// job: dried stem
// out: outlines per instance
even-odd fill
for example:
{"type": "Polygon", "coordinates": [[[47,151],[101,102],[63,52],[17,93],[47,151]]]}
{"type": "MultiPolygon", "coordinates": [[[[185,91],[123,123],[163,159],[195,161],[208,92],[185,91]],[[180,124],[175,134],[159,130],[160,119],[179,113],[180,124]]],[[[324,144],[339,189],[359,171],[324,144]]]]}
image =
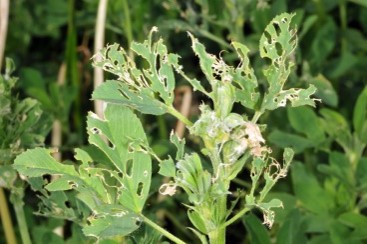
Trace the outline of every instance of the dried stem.
{"type": "MultiPolygon", "coordinates": [[[[103,47],[104,46],[105,24],[107,10],[107,6],[108,0],[100,0],[98,8],[96,24],[95,31],[94,43],[95,43],[94,49],[94,53],[98,53],[103,47]]],[[[103,83],[104,77],[103,73],[103,69],[100,68],[95,66],[94,69],[94,89],[103,83]]],[[[94,102],[96,115],[97,114],[100,118],[103,118],[104,114],[103,112],[104,108],[104,102],[99,100],[95,100],[94,102]]],[[[95,58],[98,59],[98,57],[95,58]]],[[[95,60],[98,61],[100,60],[95,60]]]]}
{"type": "Polygon", "coordinates": [[[6,43],[7,29],[8,25],[9,7],[9,0],[0,0],[0,68],[1,70],[5,47],[6,43]]]}

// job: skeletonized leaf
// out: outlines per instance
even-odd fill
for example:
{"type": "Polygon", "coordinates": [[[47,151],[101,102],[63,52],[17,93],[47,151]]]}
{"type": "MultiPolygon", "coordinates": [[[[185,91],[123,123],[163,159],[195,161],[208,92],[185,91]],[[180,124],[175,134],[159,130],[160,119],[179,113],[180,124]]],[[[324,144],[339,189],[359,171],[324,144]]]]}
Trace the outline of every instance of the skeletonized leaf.
{"type": "Polygon", "coordinates": [[[140,43],[133,42],[130,49],[141,57],[147,62],[148,68],[138,68],[134,61],[127,55],[126,51],[115,44],[109,46],[96,55],[94,59],[94,64],[117,76],[117,79],[104,84],[97,88],[93,94],[93,99],[98,99],[114,103],[120,103],[124,105],[148,114],[159,115],[166,113],[168,107],[172,106],[174,98],[175,78],[174,71],[181,72],[178,62],[179,56],[168,52],[167,48],[164,44],[162,38],[153,43],[153,33],[157,31],[156,27],[151,30],[147,41],[140,43]],[[158,96],[161,100],[156,99],[158,96]]]}
{"type": "Polygon", "coordinates": [[[213,66],[216,61],[216,57],[212,54],[208,54],[205,49],[205,46],[198,41],[192,34],[188,32],[188,34],[192,41],[192,48],[196,55],[198,56],[201,69],[205,75],[207,79],[211,84],[216,80],[214,76],[213,67],[213,66]]]}
{"type": "Polygon", "coordinates": [[[295,107],[305,105],[315,106],[315,99],[309,97],[316,92],[316,88],[312,84],[306,89],[295,89],[283,90],[283,87],[290,73],[293,64],[291,56],[296,47],[297,43],[296,29],[291,26],[291,21],[294,16],[294,14],[283,13],[283,14],[276,16],[266,28],[260,39],[260,53],[261,57],[270,59],[272,64],[264,70],[264,74],[268,81],[268,90],[264,97],[262,104],[262,110],[273,110],[279,107],[284,107],[289,99],[292,106],[295,107]]]}
{"type": "Polygon", "coordinates": [[[237,83],[242,89],[236,89],[236,101],[238,101],[244,106],[253,109],[257,103],[260,95],[256,90],[258,86],[258,82],[253,70],[250,66],[250,61],[248,55],[249,49],[244,45],[240,43],[236,42],[232,42],[232,46],[236,49],[238,55],[241,61],[241,65],[234,70],[233,75],[233,81],[237,83]]]}

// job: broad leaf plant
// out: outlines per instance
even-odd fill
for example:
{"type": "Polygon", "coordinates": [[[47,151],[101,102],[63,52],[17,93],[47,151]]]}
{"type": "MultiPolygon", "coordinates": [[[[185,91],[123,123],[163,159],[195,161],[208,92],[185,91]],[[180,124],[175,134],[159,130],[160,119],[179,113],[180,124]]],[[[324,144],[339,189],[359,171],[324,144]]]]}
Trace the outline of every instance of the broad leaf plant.
{"type": "MultiPolygon", "coordinates": [[[[144,207],[150,192],[158,190],[160,194],[171,196],[178,194],[178,188],[187,194],[188,202],[184,203],[187,208],[187,215],[193,225],[189,227],[198,237],[202,243],[225,243],[226,228],[252,209],[257,208],[263,213],[264,224],[271,227],[274,221],[274,208],[282,207],[281,200],[265,198],[278,179],[286,176],[293,156],[293,150],[285,147],[281,164],[271,154],[271,150],[262,134],[266,127],[258,123],[259,119],[265,112],[289,105],[293,107],[308,105],[315,106],[315,99],[309,97],[317,91],[311,84],[307,89],[295,88],[286,89],[285,84],[293,66],[292,60],[297,43],[296,29],[291,24],[294,14],[285,13],[275,17],[267,26],[259,41],[260,56],[270,62],[263,72],[268,84],[261,84],[250,64],[248,47],[238,42],[231,43],[240,61],[237,66],[230,66],[220,57],[207,53],[204,46],[191,33],[192,49],[197,57],[206,81],[190,77],[184,73],[177,54],[169,53],[162,39],[152,40],[157,28],[153,28],[144,43],[132,43],[131,51],[147,63],[142,67],[136,64],[127,51],[115,44],[108,46],[95,56],[95,65],[116,76],[114,80],[108,80],[94,91],[93,98],[106,101],[107,105],[103,119],[90,111],[87,121],[87,128],[90,146],[86,149],[75,149],[75,162],[58,163],[52,156],[52,150],[41,148],[26,151],[15,159],[15,167],[20,174],[30,179],[47,175],[59,175],[54,181],[43,181],[43,188],[50,192],[75,192],[79,207],[83,204],[84,210],[79,215],[87,215],[85,221],[80,221],[85,235],[101,239],[116,236],[126,236],[139,228],[140,224],[144,222],[175,243],[185,242],[146,217],[144,207]],[[149,146],[143,127],[134,110],[144,114],[159,115],[168,113],[185,123],[191,135],[201,138],[203,145],[201,152],[185,153],[185,140],[172,133],[170,139],[177,148],[177,154],[161,160],[149,146]],[[205,104],[200,105],[201,116],[193,123],[173,107],[174,93],[177,76],[192,84],[193,89],[206,95],[212,102],[212,106],[205,104]],[[249,170],[252,185],[234,204],[229,204],[228,197],[234,193],[230,191],[231,182],[245,168],[249,170]],[[152,162],[157,162],[160,167],[159,175],[172,179],[157,189],[150,189],[152,173],[152,162]],[[242,105],[244,113],[233,113],[234,103],[242,105]],[[203,156],[210,160],[211,167],[203,167],[203,156]]],[[[68,208],[49,205],[47,211],[63,213],[68,208]]]]}

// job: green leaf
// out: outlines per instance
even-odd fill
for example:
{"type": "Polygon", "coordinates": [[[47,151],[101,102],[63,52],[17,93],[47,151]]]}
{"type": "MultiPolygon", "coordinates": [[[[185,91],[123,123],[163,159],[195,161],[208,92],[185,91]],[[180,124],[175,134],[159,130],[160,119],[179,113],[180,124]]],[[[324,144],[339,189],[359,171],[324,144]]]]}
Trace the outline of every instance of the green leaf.
{"type": "Polygon", "coordinates": [[[211,182],[212,181],[210,173],[203,169],[200,157],[197,153],[193,153],[189,155],[185,155],[185,157],[179,161],[178,161],[176,165],[177,169],[177,174],[175,180],[178,186],[182,187],[189,196],[189,201],[195,203],[202,202],[210,196],[211,182]]]}
{"type": "Polygon", "coordinates": [[[117,105],[109,104],[105,111],[105,119],[98,118],[95,114],[90,113],[87,122],[87,127],[89,138],[89,142],[99,148],[111,161],[115,167],[115,170],[123,174],[123,178],[117,177],[121,185],[121,194],[118,199],[122,205],[136,212],[141,211],[149,193],[151,178],[151,159],[149,155],[142,151],[136,151],[139,149],[133,149],[133,153],[129,151],[132,150],[129,144],[137,140],[147,144],[147,139],[141,123],[134,113],[128,108],[117,105]],[[106,143],[105,138],[110,142],[110,145],[106,143]]]}
{"type": "Polygon", "coordinates": [[[309,81],[312,84],[317,88],[317,92],[315,93],[315,97],[316,96],[322,100],[322,102],[335,108],[338,104],[338,95],[330,81],[325,77],[321,74],[320,74],[315,77],[309,81]]]}
{"type": "Polygon", "coordinates": [[[367,87],[365,87],[358,97],[357,101],[354,108],[353,119],[353,125],[355,130],[360,136],[365,138],[367,142],[367,136],[363,136],[367,133],[367,87]]]}
{"type": "Polygon", "coordinates": [[[155,26],[149,33],[148,40],[143,43],[137,43],[133,42],[131,45],[131,50],[141,57],[148,65],[148,67],[139,69],[133,60],[127,55],[126,51],[115,44],[109,46],[94,56],[94,65],[100,67],[109,72],[117,76],[117,80],[108,84],[103,84],[94,91],[93,95],[93,99],[99,99],[110,102],[122,104],[138,110],[143,113],[158,115],[168,112],[168,108],[171,108],[174,97],[175,79],[174,71],[184,75],[178,62],[179,56],[175,54],[168,53],[167,48],[161,39],[153,43],[153,33],[158,30],[155,26]]]}
{"type": "Polygon", "coordinates": [[[261,209],[263,213],[264,222],[262,222],[270,227],[272,227],[273,224],[275,219],[275,213],[273,209],[274,208],[283,208],[283,204],[281,200],[277,199],[272,199],[268,202],[262,202],[258,204],[257,203],[257,207],[261,209]]]}
{"type": "Polygon", "coordinates": [[[355,183],[353,171],[352,166],[346,155],[338,152],[330,152],[329,157],[329,163],[328,165],[324,164],[318,165],[318,170],[324,173],[329,176],[332,176],[338,179],[338,184],[343,183],[348,190],[351,191],[351,194],[354,194],[355,189],[354,188],[355,183]]]}
{"type": "Polygon", "coordinates": [[[139,228],[140,222],[139,218],[136,214],[128,213],[122,216],[118,216],[108,215],[102,218],[93,219],[93,218],[89,219],[90,225],[83,228],[83,233],[88,236],[93,236],[99,239],[112,237],[119,236],[125,236],[129,234],[139,228]]]}
{"type": "Polygon", "coordinates": [[[293,107],[308,105],[315,106],[315,100],[309,97],[316,92],[316,88],[312,84],[306,89],[297,89],[293,88],[288,90],[283,90],[283,87],[290,73],[291,68],[294,64],[290,60],[290,56],[296,48],[297,42],[296,29],[291,27],[291,21],[295,14],[284,13],[275,17],[267,26],[260,40],[260,57],[270,59],[271,65],[264,69],[264,74],[269,84],[267,92],[264,97],[261,107],[262,110],[273,110],[279,107],[284,107],[289,99],[293,107]]]}
{"type": "Polygon", "coordinates": [[[179,138],[176,134],[172,132],[170,136],[170,141],[176,146],[177,150],[176,156],[175,159],[178,160],[182,159],[184,155],[185,139],[183,138],[184,139],[179,138]]]}
{"type": "Polygon", "coordinates": [[[302,24],[302,28],[299,35],[299,39],[302,40],[302,39],[308,32],[311,28],[316,22],[318,18],[317,15],[310,15],[306,17],[306,18],[302,24]]]}
{"type": "Polygon", "coordinates": [[[69,187],[75,188],[85,199],[90,199],[84,202],[92,208],[101,202],[110,200],[111,196],[109,195],[104,187],[104,179],[100,172],[93,175],[87,171],[89,170],[93,172],[93,170],[80,167],[78,173],[73,166],[59,163],[50,155],[51,150],[37,148],[32,150],[28,150],[20,155],[15,159],[14,168],[20,173],[26,176],[31,177],[43,176],[44,174],[60,175],[60,178],[50,185],[50,190],[66,190],[71,188],[69,187]]]}
{"type": "Polygon", "coordinates": [[[200,67],[210,84],[213,86],[213,83],[217,80],[214,76],[214,72],[212,68],[215,62],[216,62],[216,58],[213,54],[208,54],[205,49],[205,46],[198,41],[192,34],[188,32],[188,34],[192,41],[192,48],[196,55],[198,56],[199,60],[200,67]]]}
{"type": "Polygon", "coordinates": [[[273,130],[269,135],[268,140],[278,146],[283,148],[290,147],[297,153],[303,152],[306,149],[315,146],[314,142],[306,138],[297,135],[284,132],[277,130],[273,130]]]}
{"type": "Polygon", "coordinates": [[[170,159],[164,160],[159,164],[160,169],[158,173],[164,176],[169,177],[175,177],[176,175],[176,168],[174,163],[171,157],[168,158],[170,159]]]}
{"type": "Polygon", "coordinates": [[[207,237],[198,231],[192,228],[188,227],[189,231],[190,230],[198,237],[202,244],[208,244],[208,242],[207,237]]]}
{"type": "Polygon", "coordinates": [[[332,66],[332,70],[328,73],[328,77],[329,77],[334,80],[344,75],[349,71],[353,72],[353,68],[357,65],[359,61],[358,56],[355,55],[349,51],[342,51],[342,53],[332,66]]]}
{"type": "Polygon", "coordinates": [[[346,241],[351,244],[360,244],[364,243],[360,241],[355,239],[352,237],[352,233],[348,227],[335,220],[331,222],[330,227],[330,238],[332,243],[339,244],[344,244],[346,241]]]}
{"type": "Polygon", "coordinates": [[[358,4],[364,7],[367,7],[367,2],[363,0],[349,0],[349,1],[354,3],[357,4],[358,4]]]}
{"type": "Polygon", "coordinates": [[[324,118],[325,123],[323,125],[324,130],[329,134],[334,136],[339,134],[342,133],[348,132],[350,129],[348,123],[344,117],[339,113],[335,111],[326,108],[322,108],[319,112],[324,118]]]}
{"type": "Polygon", "coordinates": [[[307,138],[314,142],[315,144],[319,144],[325,140],[325,136],[319,119],[315,113],[311,108],[307,107],[299,107],[297,108],[288,108],[287,111],[289,121],[292,127],[297,131],[307,136],[307,138]]]}
{"type": "Polygon", "coordinates": [[[298,162],[294,162],[291,168],[291,173],[294,190],[297,197],[305,208],[310,211],[322,215],[327,215],[329,211],[333,208],[334,203],[334,199],[330,195],[330,194],[323,189],[318,182],[315,176],[306,170],[305,166],[298,162]]]}
{"type": "Polygon", "coordinates": [[[335,45],[335,40],[337,33],[337,26],[331,16],[327,16],[327,17],[321,24],[314,36],[311,44],[311,48],[307,55],[307,60],[311,60],[310,64],[312,68],[322,67],[321,65],[333,50],[335,45]]]}
{"type": "Polygon", "coordinates": [[[365,239],[367,238],[367,234],[365,230],[367,229],[367,217],[364,215],[358,213],[352,212],[345,212],[338,217],[338,221],[339,221],[347,226],[351,228],[353,228],[352,237],[356,239],[365,239]]]}
{"type": "Polygon", "coordinates": [[[28,150],[17,157],[14,162],[14,168],[21,174],[25,175],[29,177],[34,177],[43,176],[44,174],[67,175],[74,176],[78,176],[74,166],[70,165],[66,165],[58,163],[50,154],[53,152],[49,149],[39,148],[35,148],[37,149],[28,150]]]}
{"type": "Polygon", "coordinates": [[[269,234],[267,230],[264,226],[256,216],[252,214],[248,214],[243,217],[243,222],[246,227],[247,231],[249,232],[250,240],[251,243],[262,244],[270,244],[271,242],[269,234]]]}
{"type": "Polygon", "coordinates": [[[277,64],[279,65],[285,62],[284,59],[292,53],[296,47],[297,43],[296,30],[290,27],[292,18],[294,17],[294,14],[283,13],[275,17],[266,27],[264,32],[261,37],[260,42],[260,54],[262,58],[270,58],[273,64],[277,64]]]}
{"type": "Polygon", "coordinates": [[[137,141],[147,144],[147,139],[141,124],[137,117],[130,109],[121,106],[108,104],[103,120],[91,112],[88,117],[87,126],[90,143],[95,146],[94,153],[105,154],[95,157],[86,150],[76,149],[75,158],[83,163],[77,169],[72,165],[60,164],[50,155],[51,151],[39,148],[27,151],[16,158],[14,167],[21,173],[29,177],[42,176],[46,174],[59,175],[57,179],[46,184],[45,188],[53,193],[49,195],[39,184],[43,182],[34,181],[33,187],[37,188],[46,195],[42,197],[45,207],[45,214],[52,215],[57,212],[61,216],[75,219],[75,214],[73,210],[66,207],[66,201],[69,201],[64,192],[73,189],[79,193],[75,196],[93,211],[93,215],[89,217],[88,225],[84,229],[85,234],[102,238],[118,235],[127,235],[139,227],[137,213],[141,212],[149,193],[151,177],[151,160],[149,155],[145,153],[143,149],[138,146],[130,147],[131,143],[137,141]],[[107,165],[95,161],[96,157],[103,160],[107,165]],[[91,164],[95,163],[98,167],[91,164]]]}
{"type": "Polygon", "coordinates": [[[91,97],[96,100],[102,100],[111,103],[121,104],[137,110],[141,112],[146,114],[161,115],[167,112],[165,105],[154,98],[154,94],[150,93],[149,94],[149,90],[142,88],[140,93],[138,94],[130,91],[127,85],[121,82],[113,80],[109,80],[104,83],[95,89],[91,97]]]}
{"type": "Polygon", "coordinates": [[[73,189],[73,185],[76,184],[71,182],[73,182],[72,179],[74,178],[69,178],[69,181],[67,178],[69,177],[60,177],[62,178],[57,178],[50,183],[45,187],[48,191],[64,191],[73,189]]]}
{"type": "Polygon", "coordinates": [[[188,212],[187,213],[191,223],[195,226],[195,228],[199,230],[201,232],[205,234],[209,233],[208,232],[208,230],[206,228],[205,220],[202,219],[201,215],[194,210],[188,210],[188,212]]]}
{"type": "Polygon", "coordinates": [[[292,244],[294,243],[305,244],[307,243],[307,239],[305,234],[304,233],[305,227],[302,222],[302,217],[301,212],[297,209],[293,209],[288,215],[283,224],[277,233],[276,243],[279,244],[292,244]]]}
{"type": "Polygon", "coordinates": [[[241,62],[239,66],[235,70],[233,73],[234,82],[235,82],[239,85],[240,89],[236,89],[236,101],[240,102],[244,106],[249,108],[254,109],[259,99],[260,95],[256,90],[258,86],[258,82],[253,70],[250,66],[250,61],[248,57],[249,49],[244,45],[240,43],[236,42],[232,42],[232,45],[235,49],[241,62]]]}

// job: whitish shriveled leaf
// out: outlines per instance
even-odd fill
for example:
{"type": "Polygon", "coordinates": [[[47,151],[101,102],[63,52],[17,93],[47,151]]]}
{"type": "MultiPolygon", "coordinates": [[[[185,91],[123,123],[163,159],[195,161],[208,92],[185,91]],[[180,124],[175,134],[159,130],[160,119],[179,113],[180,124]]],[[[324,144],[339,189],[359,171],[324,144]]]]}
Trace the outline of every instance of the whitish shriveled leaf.
{"type": "Polygon", "coordinates": [[[273,209],[274,208],[276,208],[283,207],[283,206],[282,202],[278,199],[273,199],[269,202],[265,203],[260,203],[256,206],[261,209],[263,213],[264,222],[263,223],[270,227],[272,227],[273,224],[275,219],[275,213],[273,209]]]}
{"type": "Polygon", "coordinates": [[[127,208],[137,212],[141,211],[149,192],[151,177],[151,159],[149,155],[142,151],[137,151],[137,149],[132,149],[129,144],[137,140],[147,143],[146,136],[140,121],[132,111],[125,107],[117,105],[109,104],[105,111],[105,119],[101,119],[93,113],[89,114],[87,122],[88,126],[89,142],[99,148],[111,161],[115,165],[115,170],[121,173],[122,177],[117,177],[120,183],[119,198],[120,203],[127,208]],[[104,138],[107,138],[110,144],[106,143],[104,138]]]}
{"type": "Polygon", "coordinates": [[[266,196],[279,179],[282,178],[286,177],[289,167],[294,155],[294,151],[293,150],[289,148],[285,148],[283,154],[283,164],[278,163],[275,159],[271,159],[267,168],[264,172],[263,176],[265,180],[265,184],[263,188],[260,193],[260,201],[262,201],[266,196]]]}

